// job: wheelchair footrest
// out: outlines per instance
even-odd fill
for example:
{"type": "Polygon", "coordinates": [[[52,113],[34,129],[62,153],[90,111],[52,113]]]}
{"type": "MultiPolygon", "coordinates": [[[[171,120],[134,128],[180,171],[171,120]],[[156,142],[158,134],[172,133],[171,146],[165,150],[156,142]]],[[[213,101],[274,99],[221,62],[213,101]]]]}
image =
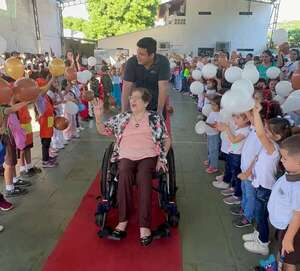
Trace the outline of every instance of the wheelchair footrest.
{"type": "Polygon", "coordinates": [[[108,227],[103,228],[102,230],[98,231],[97,235],[98,235],[99,238],[106,238],[111,235],[112,231],[112,229],[108,227]]]}
{"type": "Polygon", "coordinates": [[[171,235],[170,231],[170,227],[165,223],[160,225],[159,225],[156,230],[152,231],[153,239],[159,239],[169,237],[171,235]]]}

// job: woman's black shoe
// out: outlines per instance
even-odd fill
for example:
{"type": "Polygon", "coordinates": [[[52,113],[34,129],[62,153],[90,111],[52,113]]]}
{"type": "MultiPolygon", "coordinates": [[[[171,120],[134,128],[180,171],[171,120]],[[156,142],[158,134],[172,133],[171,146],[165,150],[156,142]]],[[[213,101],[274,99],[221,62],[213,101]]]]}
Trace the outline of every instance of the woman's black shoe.
{"type": "Polygon", "coordinates": [[[140,243],[142,246],[146,246],[150,245],[153,239],[153,236],[151,235],[149,236],[147,236],[140,238],[140,243]]]}
{"type": "Polygon", "coordinates": [[[126,231],[123,231],[115,229],[108,237],[108,239],[114,240],[118,240],[117,241],[124,239],[125,237],[126,239],[127,233],[126,231]]]}

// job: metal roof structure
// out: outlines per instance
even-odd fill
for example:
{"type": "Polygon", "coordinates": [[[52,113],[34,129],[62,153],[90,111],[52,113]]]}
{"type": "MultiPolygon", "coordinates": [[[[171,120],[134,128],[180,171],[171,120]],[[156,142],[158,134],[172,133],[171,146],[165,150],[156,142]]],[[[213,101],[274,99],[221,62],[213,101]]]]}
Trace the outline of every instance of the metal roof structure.
{"type": "MultiPolygon", "coordinates": [[[[62,7],[67,7],[79,5],[87,3],[86,2],[86,0],[57,0],[58,4],[62,7]]],[[[254,2],[268,4],[273,4],[278,0],[244,0],[242,1],[254,2]]],[[[162,0],[161,3],[171,2],[173,0],[162,0]]]]}
{"type": "Polygon", "coordinates": [[[62,8],[67,7],[68,7],[84,4],[86,3],[86,0],[56,0],[56,1],[62,8]]]}

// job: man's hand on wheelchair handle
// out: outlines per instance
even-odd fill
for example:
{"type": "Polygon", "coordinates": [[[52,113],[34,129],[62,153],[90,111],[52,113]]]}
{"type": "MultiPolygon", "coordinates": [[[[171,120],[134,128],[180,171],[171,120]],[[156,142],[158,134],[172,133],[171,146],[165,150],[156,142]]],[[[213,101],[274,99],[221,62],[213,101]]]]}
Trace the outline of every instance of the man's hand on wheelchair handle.
{"type": "Polygon", "coordinates": [[[158,172],[162,171],[164,172],[168,172],[168,168],[166,164],[162,162],[158,159],[156,166],[156,171],[158,172]]]}

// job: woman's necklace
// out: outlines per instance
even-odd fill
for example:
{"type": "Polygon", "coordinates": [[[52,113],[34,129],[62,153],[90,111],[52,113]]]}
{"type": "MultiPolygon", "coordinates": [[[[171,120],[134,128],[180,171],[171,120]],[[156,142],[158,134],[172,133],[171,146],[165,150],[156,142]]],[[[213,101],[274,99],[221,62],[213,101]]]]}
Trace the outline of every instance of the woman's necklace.
{"type": "Polygon", "coordinates": [[[144,118],[145,113],[144,113],[142,118],[138,120],[135,116],[136,115],[132,114],[133,117],[135,122],[135,126],[137,129],[140,125],[140,124],[144,118]]]}

